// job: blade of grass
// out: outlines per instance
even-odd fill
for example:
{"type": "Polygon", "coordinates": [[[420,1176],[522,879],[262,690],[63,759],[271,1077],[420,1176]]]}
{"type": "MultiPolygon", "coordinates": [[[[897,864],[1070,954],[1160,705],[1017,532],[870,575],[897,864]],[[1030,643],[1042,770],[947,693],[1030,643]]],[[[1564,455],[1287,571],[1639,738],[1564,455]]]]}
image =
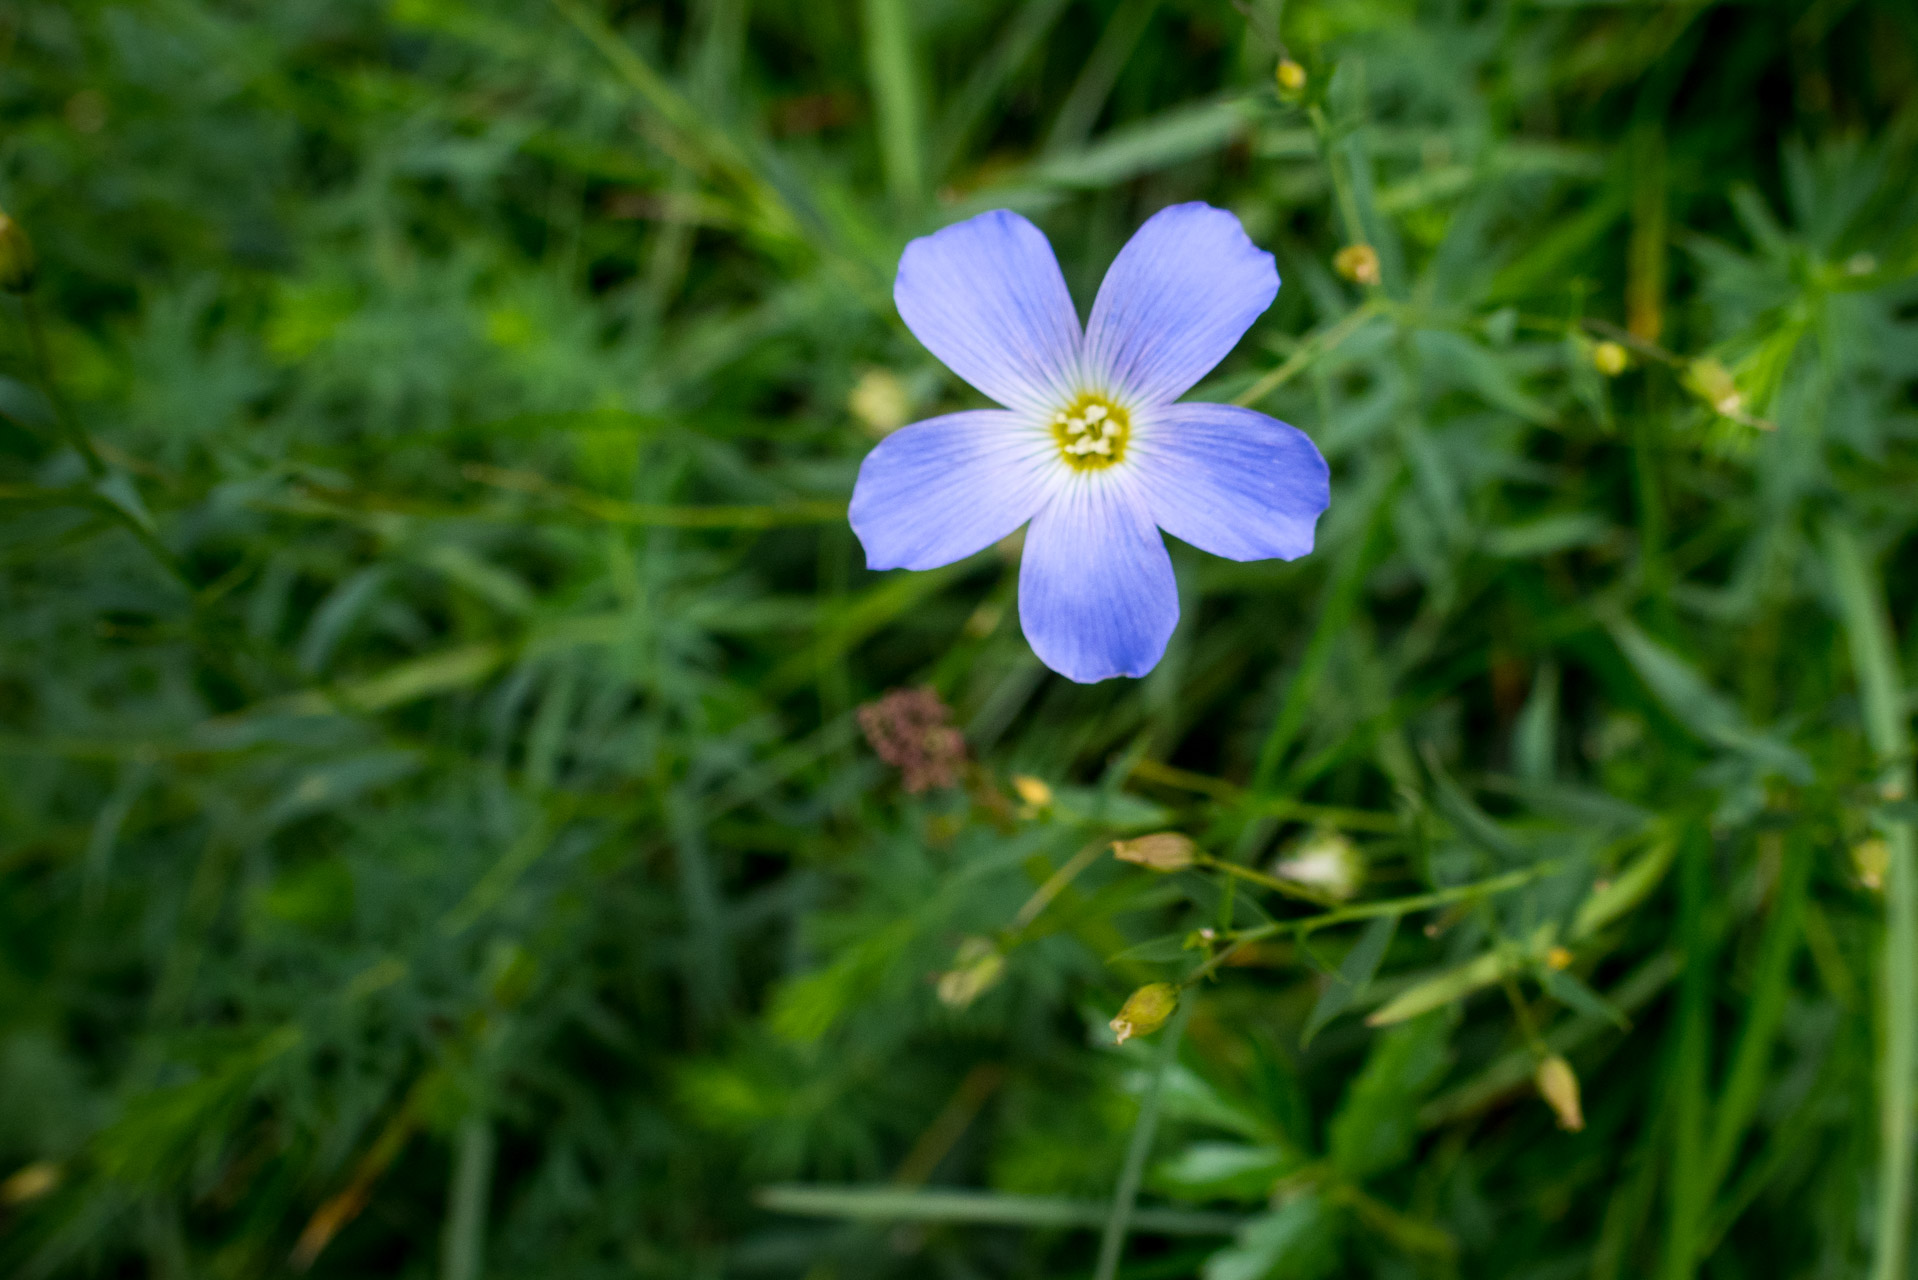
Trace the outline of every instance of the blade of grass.
{"type": "Polygon", "coordinates": [[[893,201],[902,208],[915,207],[923,192],[925,173],[920,79],[913,39],[912,9],[907,0],[864,0],[863,7],[866,62],[875,107],[882,164],[893,201]]]}
{"type": "Polygon", "coordinates": [[[1055,117],[1042,148],[1047,155],[1071,150],[1083,144],[1094,128],[1120,74],[1150,22],[1160,0],[1124,0],[1109,21],[1055,117]]]}
{"type": "Polygon", "coordinates": [[[1784,1015],[1791,963],[1798,951],[1813,854],[1801,832],[1795,831],[1783,851],[1784,864],[1775,902],[1761,945],[1756,978],[1747,1003],[1748,1012],[1717,1107],[1704,1169],[1700,1208],[1710,1206],[1755,1112],[1766,1081],[1771,1049],[1784,1015]]]}
{"type": "MultiPolygon", "coordinates": [[[[1881,999],[1884,1024],[1879,1076],[1880,1146],[1877,1225],[1872,1280],[1902,1280],[1907,1274],[1912,1143],[1912,1083],[1918,1059],[1918,888],[1913,826],[1904,820],[1884,822],[1890,862],[1884,875],[1886,918],[1881,999]]],[[[1826,529],[1826,549],[1858,684],[1866,733],[1882,769],[1878,789],[1886,799],[1904,799],[1912,794],[1912,774],[1908,711],[1890,620],[1880,588],[1852,531],[1836,522],[1826,529]]]]}
{"type": "Polygon", "coordinates": [[[1695,1274],[1699,1233],[1704,1213],[1704,1121],[1709,1034],[1708,1025],[1712,959],[1707,946],[1706,902],[1710,891],[1709,838],[1695,830],[1686,836],[1679,855],[1682,865],[1678,938],[1686,954],[1671,1060],[1672,1126],[1667,1192],[1668,1224],[1660,1275],[1666,1280],[1687,1280],[1695,1274]]]}
{"type": "Polygon", "coordinates": [[[976,65],[972,73],[948,107],[936,131],[931,172],[935,179],[942,179],[957,162],[985,114],[1013,78],[1037,50],[1066,7],[1066,0],[1026,0],[992,49],[976,65]]]}
{"type": "Polygon", "coordinates": [[[1374,490],[1374,505],[1361,531],[1349,542],[1325,591],[1318,622],[1298,668],[1288,683],[1276,718],[1261,747],[1248,794],[1262,798],[1276,780],[1285,755],[1303,725],[1312,689],[1317,687],[1333,651],[1346,630],[1357,607],[1389,504],[1384,498],[1394,486],[1386,485],[1374,490]]]}
{"type": "Polygon", "coordinates": [[[441,1280],[477,1280],[483,1274],[486,1212],[495,1154],[495,1140],[492,1128],[486,1117],[476,1114],[468,1116],[460,1125],[456,1141],[453,1178],[443,1239],[441,1280]]]}

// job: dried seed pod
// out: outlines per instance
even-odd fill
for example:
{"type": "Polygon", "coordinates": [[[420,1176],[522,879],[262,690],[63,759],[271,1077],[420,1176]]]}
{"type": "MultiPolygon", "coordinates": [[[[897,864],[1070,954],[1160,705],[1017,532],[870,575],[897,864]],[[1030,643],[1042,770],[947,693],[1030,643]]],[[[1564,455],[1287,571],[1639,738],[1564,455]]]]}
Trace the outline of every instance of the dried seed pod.
{"type": "Polygon", "coordinates": [[[1186,869],[1195,864],[1199,856],[1198,846],[1189,838],[1176,832],[1165,832],[1114,842],[1112,846],[1113,855],[1119,860],[1144,866],[1159,872],[1172,872],[1186,869]]]}
{"type": "Polygon", "coordinates": [[[1575,1132],[1582,1130],[1584,1125],[1581,1107],[1579,1082],[1571,1066],[1562,1056],[1554,1055],[1541,1060],[1535,1072],[1535,1083],[1541,1096],[1553,1110],[1559,1127],[1565,1130],[1575,1132]]]}

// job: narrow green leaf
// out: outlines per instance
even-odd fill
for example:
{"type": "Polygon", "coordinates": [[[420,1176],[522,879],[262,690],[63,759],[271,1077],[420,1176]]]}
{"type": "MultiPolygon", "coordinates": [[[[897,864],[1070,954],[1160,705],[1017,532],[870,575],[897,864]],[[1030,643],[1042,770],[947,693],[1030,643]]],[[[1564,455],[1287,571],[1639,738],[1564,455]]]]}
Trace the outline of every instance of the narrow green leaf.
{"type": "MultiPolygon", "coordinates": [[[[1884,941],[1882,995],[1883,1040],[1878,1070],[1880,1164],[1872,1280],[1903,1280],[1907,1273],[1913,1146],[1913,1081],[1918,1072],[1918,834],[1910,822],[1895,821],[1885,824],[1890,858],[1884,878],[1887,927],[1884,941]]],[[[1897,652],[1883,596],[1853,532],[1836,522],[1826,529],[1826,549],[1860,691],[1866,732],[1881,765],[1880,791],[1888,800],[1901,801],[1913,796],[1908,703],[1896,657],[1897,652]]]]}
{"type": "Polygon", "coordinates": [[[1301,1035],[1301,1048],[1308,1047],[1318,1031],[1352,1005],[1362,994],[1376,973],[1397,928],[1398,916],[1382,916],[1369,923],[1326,986],[1310,1014],[1301,1035]]]}
{"type": "Polygon", "coordinates": [[[907,0],[863,0],[867,71],[875,105],[881,155],[889,189],[898,204],[909,207],[917,203],[925,186],[921,79],[913,30],[914,6],[907,0]]]}
{"type": "Polygon", "coordinates": [[[1630,1029],[1630,1021],[1622,1010],[1573,975],[1547,966],[1540,966],[1537,971],[1540,983],[1551,996],[1562,1004],[1582,1014],[1603,1019],[1622,1030],[1630,1029]]]}

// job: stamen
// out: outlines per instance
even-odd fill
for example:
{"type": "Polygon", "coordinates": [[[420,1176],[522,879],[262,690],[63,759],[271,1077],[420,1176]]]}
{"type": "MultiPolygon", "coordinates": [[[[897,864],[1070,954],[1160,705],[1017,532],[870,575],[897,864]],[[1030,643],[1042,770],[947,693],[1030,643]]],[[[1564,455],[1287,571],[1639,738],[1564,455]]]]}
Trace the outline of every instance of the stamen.
{"type": "Polygon", "coordinates": [[[1052,428],[1063,459],[1076,470],[1104,469],[1123,460],[1130,431],[1130,420],[1127,411],[1102,393],[1084,392],[1052,416],[1052,428]]]}

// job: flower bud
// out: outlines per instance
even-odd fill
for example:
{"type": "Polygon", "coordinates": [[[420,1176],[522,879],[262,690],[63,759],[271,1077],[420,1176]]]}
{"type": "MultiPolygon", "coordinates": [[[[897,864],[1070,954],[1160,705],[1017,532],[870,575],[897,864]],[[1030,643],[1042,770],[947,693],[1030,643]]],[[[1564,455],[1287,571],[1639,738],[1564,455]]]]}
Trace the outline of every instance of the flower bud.
{"type": "Polygon", "coordinates": [[[1135,1036],[1148,1035],[1160,1028],[1176,1009],[1178,998],[1177,989],[1168,983],[1158,982],[1141,987],[1132,994],[1109,1024],[1120,1044],[1135,1036]]]}
{"type": "Polygon", "coordinates": [[[1013,776],[1010,781],[1015,791],[1023,802],[1035,809],[1042,809],[1051,805],[1055,796],[1049,785],[1037,777],[1022,774],[1013,776]]]}
{"type": "Polygon", "coordinates": [[[1608,377],[1615,377],[1623,373],[1629,365],[1629,354],[1623,345],[1614,341],[1604,341],[1597,344],[1592,351],[1592,363],[1599,372],[1608,377]]]}
{"type": "Polygon", "coordinates": [[[0,1205],[17,1205],[41,1198],[53,1191],[62,1180],[63,1173],[60,1166],[47,1161],[37,1161],[23,1166],[0,1183],[0,1205]]]}
{"type": "Polygon", "coordinates": [[[1564,946],[1553,946],[1546,953],[1545,962],[1550,969],[1561,971],[1566,969],[1573,963],[1574,953],[1564,946]]]}
{"type": "Polygon", "coordinates": [[[1581,1107],[1579,1083],[1570,1065],[1563,1056],[1553,1055],[1540,1062],[1535,1072],[1535,1083],[1541,1096],[1553,1110],[1559,1127],[1565,1130],[1575,1132],[1582,1130],[1584,1125],[1581,1107]]]}
{"type": "Polygon", "coordinates": [[[15,293],[24,293],[32,287],[37,269],[37,259],[31,242],[24,229],[4,211],[0,211],[0,289],[15,293]]]}
{"type": "Polygon", "coordinates": [[[1730,371],[1717,359],[1703,358],[1692,361],[1688,370],[1688,380],[1693,390],[1722,416],[1737,417],[1744,409],[1744,399],[1730,371]]]}
{"type": "Polygon", "coordinates": [[[1301,64],[1290,58],[1285,58],[1278,63],[1275,72],[1275,79],[1282,94],[1289,96],[1296,96],[1305,88],[1308,78],[1306,70],[1301,64]]]}
{"type": "Polygon", "coordinates": [[[1272,868],[1279,878],[1319,891],[1333,899],[1344,900],[1356,895],[1364,876],[1364,861],[1358,850],[1346,836],[1334,830],[1321,829],[1306,837],[1272,868]]]}
{"type": "Polygon", "coordinates": [[[1864,887],[1873,891],[1882,891],[1886,874],[1890,864],[1890,850],[1886,841],[1878,837],[1872,837],[1855,844],[1850,851],[1854,873],[1864,887]]]}
{"type": "Polygon", "coordinates": [[[905,424],[912,414],[911,396],[906,384],[895,374],[882,368],[873,368],[863,374],[850,393],[848,406],[873,437],[884,437],[905,424]]]}
{"type": "Polygon", "coordinates": [[[1113,842],[1112,849],[1115,858],[1162,872],[1173,872],[1189,868],[1198,860],[1199,850],[1192,840],[1180,833],[1166,832],[1113,842]]]}
{"type": "Polygon", "coordinates": [[[936,988],[940,1001],[952,1009],[964,1009],[999,982],[1005,972],[1005,958],[991,939],[974,936],[962,941],[955,954],[953,968],[939,975],[936,988]]]}
{"type": "Polygon", "coordinates": [[[1381,282],[1380,260],[1377,252],[1371,245],[1362,243],[1345,246],[1335,255],[1334,266],[1339,275],[1350,281],[1365,286],[1375,286],[1381,282]]]}

